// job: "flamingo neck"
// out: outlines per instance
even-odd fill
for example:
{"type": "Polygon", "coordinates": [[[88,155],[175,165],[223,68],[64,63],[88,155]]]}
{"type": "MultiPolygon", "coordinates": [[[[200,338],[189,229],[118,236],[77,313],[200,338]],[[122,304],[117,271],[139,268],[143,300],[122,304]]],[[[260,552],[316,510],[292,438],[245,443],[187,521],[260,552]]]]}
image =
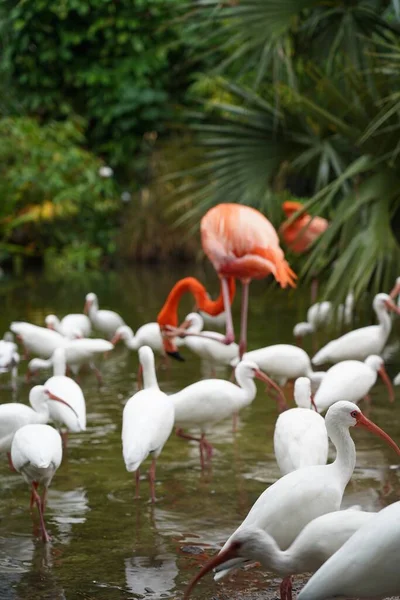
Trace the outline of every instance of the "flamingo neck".
{"type": "Polygon", "coordinates": [[[242,392],[242,396],[239,403],[241,407],[247,406],[249,404],[253,401],[256,395],[257,389],[253,378],[243,373],[240,366],[236,367],[235,374],[236,381],[242,392]]]}
{"type": "Polygon", "coordinates": [[[143,385],[144,389],[153,388],[159,389],[159,387],[156,375],[154,359],[154,356],[149,356],[142,362],[143,374],[143,385]]]}
{"type": "MultiPolygon", "coordinates": [[[[213,316],[217,315],[224,311],[223,297],[221,292],[216,300],[210,299],[204,286],[196,278],[188,277],[177,282],[170,292],[164,305],[158,315],[157,320],[160,326],[170,325],[175,327],[178,326],[178,311],[180,300],[183,294],[190,293],[194,296],[196,302],[197,308],[213,316]]],[[[230,301],[232,302],[235,292],[235,283],[233,279],[229,280],[230,301]]]]}
{"type": "Polygon", "coordinates": [[[356,454],[355,445],[352,439],[348,428],[344,427],[325,419],[325,423],[328,435],[336,449],[336,458],[332,465],[335,470],[340,481],[342,489],[344,490],[353,473],[356,462],[356,454]]]}

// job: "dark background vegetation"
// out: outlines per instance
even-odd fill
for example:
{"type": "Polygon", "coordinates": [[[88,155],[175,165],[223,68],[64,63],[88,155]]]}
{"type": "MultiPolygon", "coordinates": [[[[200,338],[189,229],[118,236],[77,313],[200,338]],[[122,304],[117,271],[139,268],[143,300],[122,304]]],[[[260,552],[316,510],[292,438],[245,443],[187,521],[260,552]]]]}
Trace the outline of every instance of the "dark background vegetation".
{"type": "Polygon", "coordinates": [[[351,284],[357,296],[367,288],[387,289],[396,275],[400,257],[400,1],[238,0],[234,2],[165,0],[62,0],[4,1],[0,4],[1,61],[0,106],[0,264],[18,269],[23,262],[41,261],[50,269],[74,272],[113,266],[120,261],[190,259],[199,258],[198,221],[209,207],[221,201],[242,202],[259,208],[278,228],[283,218],[281,203],[287,198],[300,198],[311,213],[327,217],[332,225],[305,257],[288,257],[304,277],[327,274],[327,295],[343,295],[351,284]],[[113,169],[112,177],[102,177],[98,170],[107,165],[113,169]]]}

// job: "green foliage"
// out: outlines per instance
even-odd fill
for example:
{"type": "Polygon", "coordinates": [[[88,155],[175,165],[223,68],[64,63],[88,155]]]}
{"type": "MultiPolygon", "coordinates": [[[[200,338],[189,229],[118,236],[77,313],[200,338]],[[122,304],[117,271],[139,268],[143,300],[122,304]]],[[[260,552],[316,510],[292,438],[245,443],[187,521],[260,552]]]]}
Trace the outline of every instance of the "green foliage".
{"type": "Polygon", "coordinates": [[[281,203],[285,196],[308,196],[305,205],[311,213],[327,217],[332,224],[302,261],[302,274],[311,277],[325,269],[329,277],[326,293],[337,298],[343,297],[351,285],[357,296],[368,287],[378,290],[388,289],[397,273],[400,251],[395,223],[400,220],[400,144],[398,140],[400,125],[400,25],[397,4],[374,0],[328,3],[321,0],[288,1],[266,0],[242,0],[237,3],[221,3],[216,0],[199,0],[195,17],[198,28],[204,32],[211,22],[210,44],[217,37],[220,42],[217,50],[226,49],[227,57],[219,66],[220,75],[197,82],[196,88],[204,91],[203,110],[188,116],[203,154],[195,166],[176,173],[174,179],[180,183],[176,210],[189,203],[190,208],[178,221],[195,223],[208,207],[221,201],[243,202],[260,208],[277,227],[282,221],[281,203]]]}
{"type": "Polygon", "coordinates": [[[0,118],[0,195],[2,199],[0,206],[0,259],[15,253],[43,256],[51,246],[53,253],[68,251],[73,254],[74,248],[79,249],[79,257],[72,261],[78,268],[85,264],[92,266],[104,256],[113,254],[115,250],[114,236],[119,205],[113,180],[100,177],[99,169],[104,163],[84,149],[83,122],[69,120],[40,126],[36,120],[27,117],[13,118],[0,118]]]}
{"type": "MultiPolygon", "coordinates": [[[[21,0],[4,0],[1,5],[1,14],[3,45],[3,73],[13,81],[18,97],[21,111],[47,118],[57,119],[73,114],[83,115],[88,125],[88,141],[96,152],[107,156],[112,165],[127,165],[141,148],[143,135],[150,131],[163,132],[172,114],[173,103],[180,100],[186,88],[186,72],[177,64],[185,61],[185,47],[178,27],[168,26],[181,0],[121,0],[114,2],[107,0],[58,0],[39,0],[32,2],[21,0]]],[[[136,171],[139,175],[144,170],[139,167],[136,171]]]]}

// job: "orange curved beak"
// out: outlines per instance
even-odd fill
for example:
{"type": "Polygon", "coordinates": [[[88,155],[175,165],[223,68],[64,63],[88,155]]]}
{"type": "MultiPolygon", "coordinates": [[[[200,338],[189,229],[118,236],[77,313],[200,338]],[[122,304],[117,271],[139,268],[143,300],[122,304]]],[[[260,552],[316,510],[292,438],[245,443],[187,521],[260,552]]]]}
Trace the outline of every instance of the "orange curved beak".
{"type": "Polygon", "coordinates": [[[49,398],[50,399],[61,403],[70,408],[77,418],[79,418],[77,413],[73,407],[70,404],[59,397],[53,394],[48,390],[45,390],[45,392],[49,398]]]}
{"type": "Polygon", "coordinates": [[[260,380],[266,383],[270,387],[274,388],[277,392],[279,396],[279,408],[281,412],[287,409],[287,404],[285,396],[281,388],[267,375],[261,370],[257,370],[255,373],[255,377],[260,380]]]}
{"type": "Polygon", "coordinates": [[[383,365],[382,365],[378,371],[379,374],[383,381],[386,385],[388,389],[389,397],[389,401],[393,403],[395,398],[394,391],[391,381],[383,365]]]}
{"type": "Polygon", "coordinates": [[[368,419],[360,412],[357,417],[357,422],[355,426],[358,426],[366,429],[385,440],[389,446],[393,448],[398,455],[400,455],[400,449],[390,436],[380,428],[374,423],[368,419]]]}
{"type": "Polygon", "coordinates": [[[238,558],[238,549],[240,545],[236,542],[232,542],[226,549],[222,551],[207,562],[202,568],[199,572],[191,581],[185,591],[184,595],[183,600],[187,600],[198,581],[208,573],[218,566],[231,559],[238,558]]]}

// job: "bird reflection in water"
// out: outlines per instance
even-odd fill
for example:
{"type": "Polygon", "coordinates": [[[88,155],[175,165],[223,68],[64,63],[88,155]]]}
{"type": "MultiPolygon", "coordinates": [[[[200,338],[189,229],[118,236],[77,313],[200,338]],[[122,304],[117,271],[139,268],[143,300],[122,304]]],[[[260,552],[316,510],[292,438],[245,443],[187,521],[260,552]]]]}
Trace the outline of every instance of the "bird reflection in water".
{"type": "Polygon", "coordinates": [[[132,594],[137,594],[144,595],[148,598],[160,598],[161,594],[166,597],[171,597],[175,586],[175,579],[179,573],[176,564],[176,557],[171,554],[161,554],[153,558],[137,556],[125,559],[125,567],[126,585],[132,594]]]}

